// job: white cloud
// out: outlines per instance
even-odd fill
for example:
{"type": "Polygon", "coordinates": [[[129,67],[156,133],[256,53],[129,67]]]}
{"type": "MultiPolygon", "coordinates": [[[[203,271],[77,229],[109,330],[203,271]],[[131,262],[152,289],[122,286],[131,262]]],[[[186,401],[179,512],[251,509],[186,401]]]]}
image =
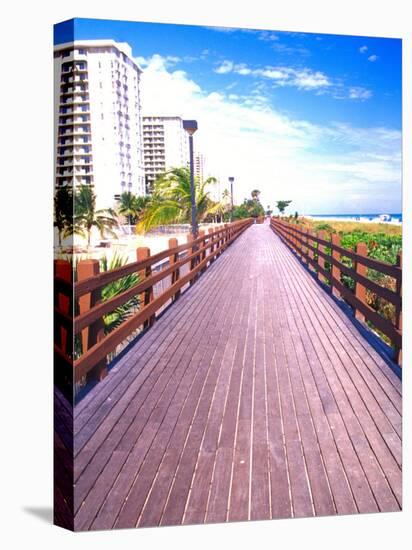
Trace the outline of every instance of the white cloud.
{"type": "Polygon", "coordinates": [[[373,62],[375,62],[378,58],[378,56],[374,54],[368,57],[368,61],[373,62]]]}
{"type": "Polygon", "coordinates": [[[359,48],[359,52],[363,54],[363,53],[367,53],[366,52],[368,49],[369,48],[365,45],[359,48]]]}
{"type": "Polygon", "coordinates": [[[306,68],[302,69],[297,69],[290,67],[267,67],[263,69],[249,67],[244,63],[237,64],[226,59],[219,67],[215,69],[215,73],[224,74],[232,72],[244,76],[252,75],[253,76],[258,76],[273,80],[279,85],[284,86],[293,86],[305,90],[327,87],[331,85],[331,81],[324,73],[306,68]]]}
{"type": "Polygon", "coordinates": [[[263,70],[255,70],[253,74],[280,81],[281,81],[282,85],[290,86],[294,86],[300,89],[308,90],[310,89],[327,87],[331,85],[331,82],[325,74],[319,71],[313,71],[310,69],[304,69],[284,68],[280,67],[280,68],[267,69],[263,70]]]}
{"type": "Polygon", "coordinates": [[[307,89],[320,88],[327,87],[331,85],[331,83],[327,76],[322,73],[318,71],[314,72],[309,70],[303,70],[295,73],[293,81],[298,88],[307,89]]]}
{"type": "Polygon", "coordinates": [[[284,70],[274,69],[267,69],[263,70],[255,70],[254,73],[256,75],[260,75],[271,79],[280,80],[287,80],[289,77],[288,73],[284,70]]]}
{"type": "Polygon", "coordinates": [[[259,34],[258,39],[260,40],[272,42],[273,41],[277,41],[280,39],[279,38],[274,32],[268,31],[261,31],[259,34]]]}
{"type": "Polygon", "coordinates": [[[348,124],[332,124],[325,126],[286,116],[268,105],[263,94],[254,93],[246,97],[239,94],[224,95],[220,89],[206,92],[184,72],[173,70],[165,58],[156,55],[149,59],[142,77],[142,106],[145,114],[173,114],[198,121],[199,129],[195,136],[195,147],[205,155],[211,173],[226,182],[229,175],[235,175],[235,202],[241,202],[255,186],[260,189],[263,203],[273,205],[275,200],[292,199],[294,209],[308,213],[341,211],[356,212],[398,210],[400,202],[401,168],[401,135],[399,131],[382,127],[374,128],[355,128],[348,124]]]}
{"type": "Polygon", "coordinates": [[[172,55],[166,56],[155,55],[150,58],[146,58],[141,56],[135,58],[136,63],[143,68],[147,67],[151,63],[153,67],[154,65],[159,66],[171,67],[175,65],[182,60],[180,58],[172,55]]]}
{"type": "Polygon", "coordinates": [[[240,75],[244,76],[248,75],[252,73],[252,70],[249,68],[245,66],[241,67],[239,67],[236,69],[236,73],[240,75]]]}
{"type": "Polygon", "coordinates": [[[224,74],[228,73],[232,71],[234,66],[233,62],[225,60],[220,66],[215,69],[215,72],[219,74],[224,74]]]}
{"type": "Polygon", "coordinates": [[[364,100],[368,99],[372,97],[372,92],[369,90],[362,87],[350,87],[349,90],[349,98],[352,99],[357,99],[364,100]]]}
{"type": "Polygon", "coordinates": [[[280,43],[276,42],[272,44],[272,48],[277,52],[283,54],[288,54],[300,56],[308,56],[310,55],[310,51],[306,48],[300,47],[290,46],[280,43]]]}
{"type": "Polygon", "coordinates": [[[218,31],[216,32],[230,33],[235,32],[240,29],[228,27],[210,26],[205,26],[204,28],[211,30],[218,31]]]}

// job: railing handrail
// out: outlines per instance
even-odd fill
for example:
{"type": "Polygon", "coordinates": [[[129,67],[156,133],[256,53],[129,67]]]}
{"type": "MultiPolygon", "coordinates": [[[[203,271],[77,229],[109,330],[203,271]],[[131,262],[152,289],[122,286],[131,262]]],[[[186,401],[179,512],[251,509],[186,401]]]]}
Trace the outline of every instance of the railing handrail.
{"type": "MultiPolygon", "coordinates": [[[[219,242],[219,239],[212,239],[206,245],[189,255],[185,256],[177,262],[151,276],[146,278],[142,281],[131,287],[124,292],[96,306],[85,313],[76,317],[75,322],[75,334],[79,333],[80,331],[98,318],[112,311],[125,303],[134,295],[140,294],[172,273],[193,259],[197,257],[213,245],[219,242]]],[[[178,253],[174,252],[181,247],[170,248],[169,256],[178,253]]],[[[139,266],[145,262],[135,262],[139,266]]],[[[135,271],[142,270],[142,267],[138,267],[135,271]]],[[[193,244],[189,242],[189,247],[192,248],[193,244]]],[[[75,297],[79,296],[75,291],[75,297]]],[[[117,276],[115,280],[122,277],[117,276]]],[[[77,284],[82,284],[76,282],[75,289],[77,284]]]]}
{"type": "MultiPolygon", "coordinates": [[[[234,240],[252,223],[253,219],[244,219],[220,227],[193,240],[189,234],[187,243],[177,246],[172,246],[151,257],[147,248],[139,249],[149,257],[106,272],[98,273],[98,260],[89,260],[79,261],[78,267],[88,265],[88,269],[94,267],[94,274],[72,284],[68,279],[67,265],[63,277],[56,271],[55,284],[56,303],[55,308],[55,321],[57,325],[57,332],[66,331],[65,341],[77,334],[82,333],[83,353],[77,360],[71,360],[74,372],[74,380],[78,381],[96,367],[101,372],[105,369],[106,357],[134,331],[141,326],[147,326],[151,324],[157,311],[170,300],[178,296],[182,287],[190,283],[212,263],[228,246],[234,240]],[[103,317],[124,304],[133,297],[139,295],[143,298],[142,306],[119,326],[108,334],[103,334],[103,317]],[[133,273],[138,273],[144,276],[136,284],[123,292],[103,302],[100,298],[100,288],[133,273]],[[158,296],[153,297],[153,286],[169,276],[172,277],[170,286],[158,296]],[[168,257],[170,265],[153,274],[152,267],[168,257]],[[60,308],[60,302],[65,296],[74,304],[79,304],[78,308],[60,308]],[[180,268],[189,263],[190,267],[188,274],[180,277],[180,268]],[[79,311],[73,319],[72,315],[75,311],[79,311]],[[81,306],[82,300],[86,305],[81,306]],[[188,252],[182,256],[182,252],[188,252]]],[[[59,361],[62,355],[70,360],[65,350],[57,348],[59,361]]]]}
{"type": "MultiPolygon", "coordinates": [[[[323,239],[311,232],[305,232],[301,230],[289,223],[272,218],[273,223],[277,223],[288,229],[292,230],[294,234],[296,233],[301,236],[308,237],[315,242],[338,252],[342,255],[347,257],[368,267],[396,279],[401,279],[402,275],[402,269],[395,265],[383,261],[368,257],[362,256],[351,250],[335,244],[330,241],[323,239]]],[[[302,243],[302,238],[298,240],[302,243]]],[[[329,255],[325,255],[325,257],[329,258],[329,255]]],[[[303,246],[307,246],[305,242],[303,246]]]]}
{"type": "MultiPolygon", "coordinates": [[[[397,362],[401,364],[402,334],[402,299],[401,286],[402,280],[401,251],[398,256],[398,266],[370,258],[365,255],[346,249],[335,242],[329,241],[309,231],[304,231],[287,222],[272,217],[270,224],[272,228],[306,263],[317,271],[319,279],[328,279],[333,291],[346,300],[354,309],[357,316],[369,321],[392,341],[397,355],[397,362]],[[367,289],[375,293],[395,306],[395,322],[384,317],[366,303],[365,290],[367,289]],[[366,267],[392,277],[395,281],[395,291],[382,286],[373,281],[366,276],[366,267]],[[341,271],[353,279],[355,284],[355,293],[344,285],[340,279],[341,271]],[[338,260],[343,256],[355,261],[355,267],[350,267],[338,260]],[[331,272],[325,268],[324,261],[328,262],[331,266],[331,272]],[[331,250],[331,254],[327,254],[322,248],[326,247],[331,250]],[[318,262],[314,258],[314,254],[318,254],[318,262]],[[320,245],[315,249],[314,244],[320,245]]],[[[357,244],[363,247],[366,252],[366,244],[357,244]]]]}
{"type": "MultiPolygon", "coordinates": [[[[188,243],[185,243],[173,248],[164,250],[143,260],[129,263],[116,269],[100,273],[97,275],[75,283],[74,297],[78,298],[83,295],[98,289],[118,279],[144,269],[152,266],[174,254],[179,254],[199,244],[212,237],[221,235],[225,230],[224,226],[211,233],[200,237],[188,243]]],[[[232,228],[240,224],[244,223],[244,220],[240,220],[229,224],[232,228]]]]}

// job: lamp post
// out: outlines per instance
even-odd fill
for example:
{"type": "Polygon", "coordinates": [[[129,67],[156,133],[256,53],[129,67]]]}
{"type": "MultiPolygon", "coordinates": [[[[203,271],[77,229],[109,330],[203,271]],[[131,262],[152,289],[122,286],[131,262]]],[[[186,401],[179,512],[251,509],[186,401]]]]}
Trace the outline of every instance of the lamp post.
{"type": "Polygon", "coordinates": [[[190,179],[191,201],[191,229],[194,240],[195,238],[196,240],[198,233],[197,216],[196,201],[194,183],[194,170],[193,147],[193,135],[196,131],[198,127],[196,120],[183,120],[183,126],[184,130],[188,133],[189,137],[189,145],[190,167],[190,179]]]}
{"type": "Polygon", "coordinates": [[[228,177],[228,180],[230,184],[231,201],[231,205],[230,222],[234,221],[233,220],[233,187],[234,177],[228,177]]]}

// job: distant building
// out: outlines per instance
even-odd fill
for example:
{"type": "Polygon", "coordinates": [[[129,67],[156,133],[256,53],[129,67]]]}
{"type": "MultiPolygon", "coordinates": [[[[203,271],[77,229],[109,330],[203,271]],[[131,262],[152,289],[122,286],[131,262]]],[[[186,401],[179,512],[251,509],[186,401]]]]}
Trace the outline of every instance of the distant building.
{"type": "Polygon", "coordinates": [[[195,152],[194,155],[194,171],[195,175],[199,180],[202,184],[204,180],[207,179],[206,172],[206,160],[205,156],[201,153],[199,152],[195,152]]]}
{"type": "MultiPolygon", "coordinates": [[[[211,174],[208,166],[207,159],[204,154],[199,152],[194,152],[194,174],[202,183],[210,177],[214,176],[214,174],[211,174]]],[[[222,193],[221,184],[219,178],[217,178],[217,181],[208,185],[206,190],[209,194],[209,198],[215,202],[222,202],[222,193]]]]}
{"type": "Polygon", "coordinates": [[[118,43],[112,40],[86,40],[57,45],[54,50],[55,82],[55,143],[56,159],[55,164],[57,185],[94,185],[98,207],[110,207],[123,191],[130,191],[137,195],[145,195],[140,94],[140,78],[142,71],[133,59],[130,46],[125,43],[118,43]]]}
{"type": "Polygon", "coordinates": [[[186,132],[183,128],[181,117],[175,116],[143,116],[143,123],[144,164],[146,183],[146,189],[150,191],[155,180],[163,173],[171,168],[188,166],[189,160],[188,137],[186,132]]]}

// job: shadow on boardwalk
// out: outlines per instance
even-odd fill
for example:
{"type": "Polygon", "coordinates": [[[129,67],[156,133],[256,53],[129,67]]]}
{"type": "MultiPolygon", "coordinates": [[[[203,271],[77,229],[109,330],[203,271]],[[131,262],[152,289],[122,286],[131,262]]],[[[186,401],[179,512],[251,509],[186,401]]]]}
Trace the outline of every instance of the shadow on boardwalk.
{"type": "Polygon", "coordinates": [[[119,361],[105,380],[96,386],[75,408],[74,430],[75,434],[74,494],[75,526],[77,530],[214,522],[400,510],[401,506],[401,382],[370,342],[266,225],[252,225],[212,266],[119,361]]]}

